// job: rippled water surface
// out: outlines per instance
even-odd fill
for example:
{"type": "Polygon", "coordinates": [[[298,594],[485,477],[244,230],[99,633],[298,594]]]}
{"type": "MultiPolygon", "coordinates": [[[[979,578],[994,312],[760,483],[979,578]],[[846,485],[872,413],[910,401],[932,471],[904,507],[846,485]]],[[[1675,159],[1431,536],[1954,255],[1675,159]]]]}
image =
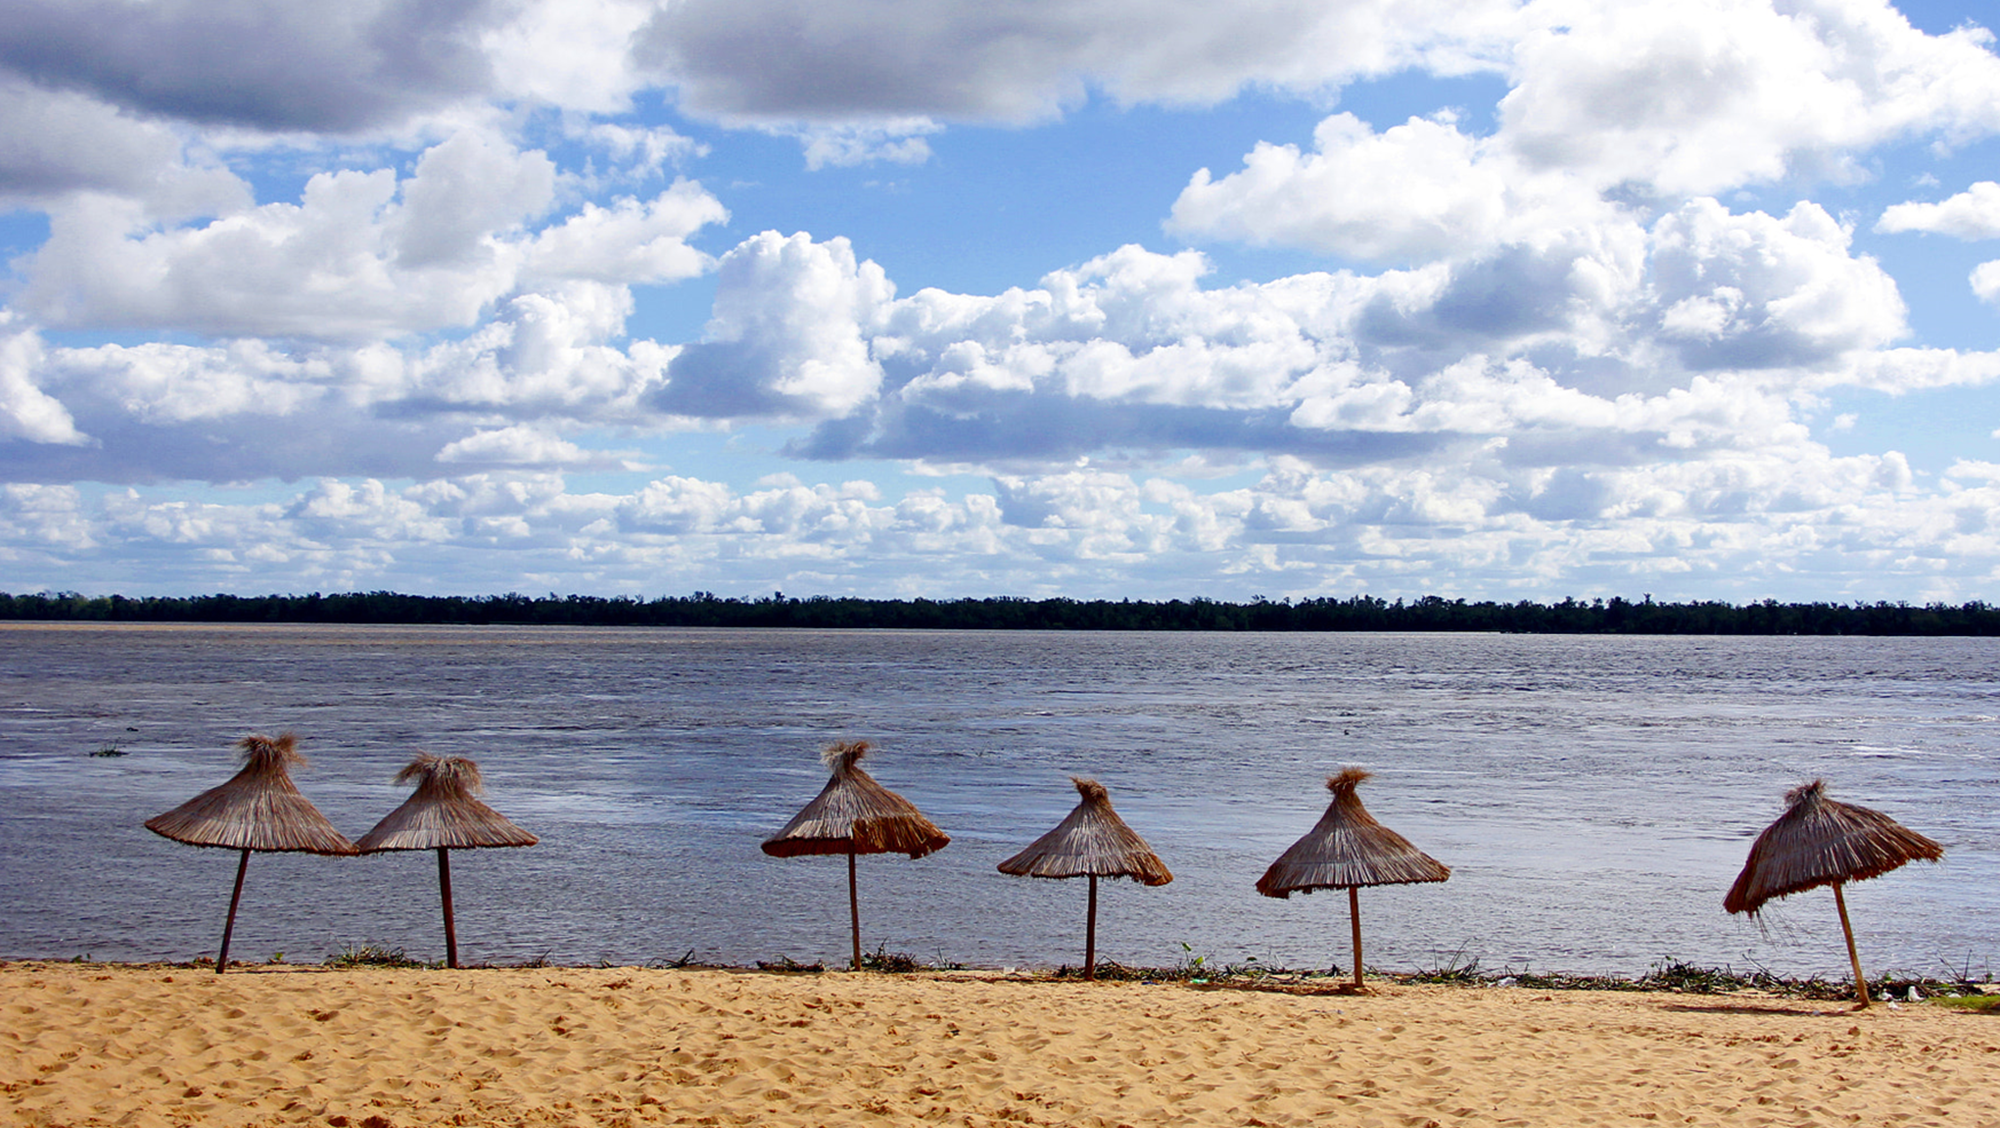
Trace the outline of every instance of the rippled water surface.
{"type": "MultiPolygon", "coordinates": [[[[954,837],[932,857],[861,859],[864,945],[978,966],[1054,965],[1080,958],[1084,884],[1003,877],[994,865],[1057,822],[1076,801],[1068,774],[1094,775],[1177,875],[1168,887],[1108,883],[1101,896],[1100,956],[1167,965],[1192,955],[1301,967],[1347,962],[1344,896],[1260,898],[1253,881],[1325,808],[1324,776],[1350,762],[1376,772],[1361,794],[1375,816],[1454,869],[1448,884],[1363,890],[1369,963],[1403,969],[1477,957],[1485,966],[1636,974],[1664,958],[1841,977],[1846,969],[1830,895],[1820,890],[1773,904],[1762,928],[1722,912],[1722,896],[1789,786],[1824,775],[1833,797],[1878,808],[1945,844],[1948,859],[1853,886],[1848,898],[1869,969],[2000,971],[1999,650],[1989,640],[1625,638],[1516,636],[1115,634],[39,625],[0,627],[0,956],[184,959],[214,952],[236,856],[183,846],[145,832],[142,821],[229,777],[238,736],[295,729],[313,762],[299,786],[347,834],[358,837],[406,796],[390,779],[415,749],[478,759],[494,806],[543,838],[538,847],[453,854],[461,958],[468,961],[841,960],[846,950],[845,859],[770,859],[757,848],[823,785],[816,752],[833,739],[866,738],[878,747],[868,766],[954,837]]],[[[309,961],[361,942],[441,957],[434,861],[422,853],[347,859],[256,855],[232,954],[309,961]]]]}

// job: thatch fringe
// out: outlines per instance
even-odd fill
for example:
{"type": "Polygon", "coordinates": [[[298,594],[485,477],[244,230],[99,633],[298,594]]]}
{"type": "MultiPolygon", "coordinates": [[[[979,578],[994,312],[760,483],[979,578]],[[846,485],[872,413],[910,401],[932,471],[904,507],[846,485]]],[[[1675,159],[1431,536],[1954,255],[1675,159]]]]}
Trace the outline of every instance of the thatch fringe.
{"type": "Polygon", "coordinates": [[[1095,780],[1071,777],[1082,798],[1078,805],[1056,826],[1019,853],[998,864],[998,871],[1014,875],[1060,879],[1081,876],[1126,877],[1152,887],[1172,882],[1172,874],[1141,836],[1134,832],[1112,808],[1105,788],[1095,780]]]}
{"type": "Polygon", "coordinates": [[[1746,865],[1725,897],[1724,908],[1730,913],[1756,914],[1767,901],[1818,887],[1876,877],[1916,860],[1938,861],[1943,857],[1943,846],[1876,811],[1826,798],[1824,780],[1816,779],[1786,793],[1787,810],[1754,841],[1746,865]]]}
{"type": "Polygon", "coordinates": [[[870,748],[866,741],[838,742],[820,755],[833,774],[821,792],[761,848],[768,854],[779,857],[842,854],[904,853],[915,859],[939,850],[951,840],[910,802],[876,782],[858,763],[870,748]]]}
{"type": "Polygon", "coordinates": [[[1319,889],[1446,881],[1451,869],[1415,848],[1405,838],[1374,820],[1359,800],[1356,789],[1371,774],[1357,767],[1348,767],[1328,779],[1327,786],[1335,798],[1316,825],[1282,854],[1256,883],[1257,891],[1267,896],[1287,899],[1292,892],[1309,893],[1319,889]]]}
{"type": "Polygon", "coordinates": [[[365,853],[394,850],[532,846],[539,841],[536,835],[524,830],[475,797],[482,784],[476,762],[462,757],[444,758],[421,752],[395,776],[395,783],[418,782],[414,793],[358,841],[358,849],[365,853]]]}
{"type": "Polygon", "coordinates": [[[343,835],[295,788],[287,769],[308,763],[296,748],[296,735],[288,732],[275,738],[256,733],[236,742],[245,764],[233,778],[144,823],[149,830],[185,844],[245,850],[343,855],[357,854],[357,847],[343,835]]]}

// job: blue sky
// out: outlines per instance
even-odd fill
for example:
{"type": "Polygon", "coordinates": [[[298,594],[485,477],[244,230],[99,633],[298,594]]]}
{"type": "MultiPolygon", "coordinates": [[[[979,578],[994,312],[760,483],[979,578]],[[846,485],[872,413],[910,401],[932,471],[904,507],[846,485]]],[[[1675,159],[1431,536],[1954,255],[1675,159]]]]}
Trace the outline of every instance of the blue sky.
{"type": "Polygon", "coordinates": [[[1069,1],[363,0],[336,8],[271,0],[0,0],[0,589],[149,593],[351,590],[1250,598],[1317,595],[1961,600],[1993,597],[2000,535],[2000,60],[1973,3],[1470,0],[1069,1]]]}

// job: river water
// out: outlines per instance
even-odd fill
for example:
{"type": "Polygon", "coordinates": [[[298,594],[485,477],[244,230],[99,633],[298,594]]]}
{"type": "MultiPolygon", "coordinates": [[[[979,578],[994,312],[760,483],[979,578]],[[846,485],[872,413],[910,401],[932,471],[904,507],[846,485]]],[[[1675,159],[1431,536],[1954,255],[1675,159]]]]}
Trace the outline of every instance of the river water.
{"type": "MultiPolygon", "coordinates": [[[[1760,925],[1722,912],[1722,897],[1789,786],[1823,775],[1834,798],[1877,808],[1945,844],[1947,857],[1849,887],[1849,902],[1868,971],[1988,973],[2000,959],[2000,646],[1974,639],[967,633],[513,628],[0,624],[0,956],[148,960],[214,954],[234,870],[234,852],[189,848],[144,831],[142,821],[229,777],[237,737],[294,729],[313,765],[295,779],[333,823],[357,838],[406,796],[391,778],[416,749],[478,760],[494,807],[543,838],[536,848],[455,852],[452,869],[463,962],[843,961],[847,948],[845,858],[771,859],[757,848],[824,784],[816,752],[834,739],[871,740],[870,770],[954,837],[937,855],[860,860],[864,946],[975,966],[1053,966],[1081,959],[1085,884],[1004,877],[994,866],[1057,822],[1077,800],[1067,775],[1093,775],[1177,875],[1170,886],[1106,883],[1100,900],[1099,957],[1153,966],[1194,958],[1304,968],[1347,963],[1346,903],[1338,893],[1271,901],[1254,893],[1254,879],[1324,811],[1326,775],[1348,763],[1376,773],[1360,792],[1373,815],[1454,869],[1449,883],[1362,891],[1369,964],[1406,970],[1476,960],[1484,967],[1638,975],[1664,959],[1843,978],[1847,963],[1827,890],[1772,903],[1760,925]]],[[[361,943],[442,958],[434,860],[427,853],[341,858],[254,856],[232,955],[310,961],[361,943]]]]}

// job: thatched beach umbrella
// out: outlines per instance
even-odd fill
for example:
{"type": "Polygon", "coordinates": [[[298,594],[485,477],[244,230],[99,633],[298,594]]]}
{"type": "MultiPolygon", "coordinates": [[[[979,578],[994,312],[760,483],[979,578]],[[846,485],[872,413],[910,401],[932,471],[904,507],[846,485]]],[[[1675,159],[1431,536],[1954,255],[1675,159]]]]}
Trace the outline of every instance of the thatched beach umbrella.
{"type": "Polygon", "coordinates": [[[448,968],[458,968],[453,904],[449,867],[449,850],[455,848],[532,846],[538,842],[537,836],[522,829],[476,798],[482,783],[475,761],[461,757],[443,758],[421,752],[395,776],[395,782],[418,781],[414,793],[357,842],[361,853],[407,850],[436,849],[443,914],[448,968]]]}
{"type": "Polygon", "coordinates": [[[1355,989],[1362,988],[1362,943],[1358,904],[1358,888],[1364,886],[1446,881],[1451,870],[1414,847],[1405,838],[1378,823],[1365,809],[1355,790],[1371,773],[1350,766],[1327,780],[1334,799],[1318,823],[1279,857],[1255,885],[1266,896],[1287,899],[1292,892],[1309,893],[1319,889],[1346,888],[1349,894],[1355,989]]]}
{"type": "Polygon", "coordinates": [[[231,848],[241,851],[229,909],[215,968],[218,975],[224,970],[251,851],[302,852],[326,855],[354,855],[358,850],[300,793],[290,778],[288,768],[308,764],[296,748],[296,734],[286,733],[276,738],[251,734],[236,744],[243,751],[244,767],[228,781],[144,823],[147,828],[170,839],[196,846],[231,848]]]}
{"type": "Polygon", "coordinates": [[[855,859],[861,854],[905,853],[915,860],[948,845],[950,838],[905,799],[878,784],[858,765],[870,746],[864,741],[834,743],[820,757],[833,774],[823,790],[774,836],[762,843],[763,852],[776,857],[847,855],[854,970],[862,968],[855,859]]]}
{"type": "Polygon", "coordinates": [[[1755,915],[1768,900],[1831,884],[1851,963],[1859,1004],[1864,1007],[1870,1002],[1842,891],[1843,883],[1876,877],[1919,859],[1935,862],[1943,857],[1943,846],[1878,812],[1825,798],[1824,780],[1815,780],[1786,793],[1787,810],[1754,840],[1746,865],[1724,899],[1727,912],[1755,915]]]}
{"type": "Polygon", "coordinates": [[[1059,879],[1087,876],[1089,881],[1084,979],[1094,979],[1098,878],[1103,877],[1126,877],[1151,887],[1172,882],[1172,875],[1154,851],[1112,808],[1105,787],[1094,780],[1071,777],[1082,798],[1078,805],[1056,826],[1019,853],[998,864],[999,872],[1015,875],[1059,879]]]}

